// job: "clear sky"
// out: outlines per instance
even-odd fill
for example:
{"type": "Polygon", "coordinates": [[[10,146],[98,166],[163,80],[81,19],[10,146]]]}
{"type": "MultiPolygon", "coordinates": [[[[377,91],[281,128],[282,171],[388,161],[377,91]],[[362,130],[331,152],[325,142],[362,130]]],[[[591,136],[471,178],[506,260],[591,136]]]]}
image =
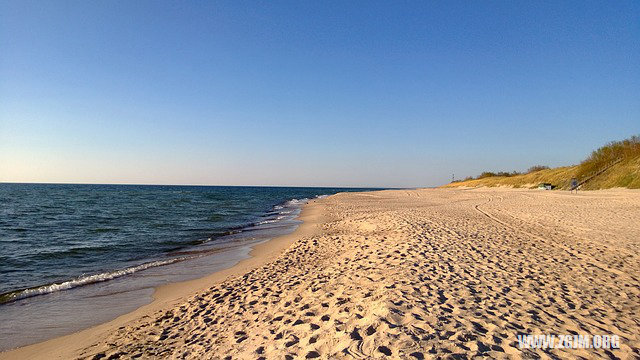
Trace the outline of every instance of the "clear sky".
{"type": "Polygon", "coordinates": [[[640,133],[640,1],[431,1],[253,1],[0,1],[0,181],[45,182],[268,185],[431,186],[486,170],[522,170],[536,164],[555,166],[577,163],[602,144],[640,133]]]}

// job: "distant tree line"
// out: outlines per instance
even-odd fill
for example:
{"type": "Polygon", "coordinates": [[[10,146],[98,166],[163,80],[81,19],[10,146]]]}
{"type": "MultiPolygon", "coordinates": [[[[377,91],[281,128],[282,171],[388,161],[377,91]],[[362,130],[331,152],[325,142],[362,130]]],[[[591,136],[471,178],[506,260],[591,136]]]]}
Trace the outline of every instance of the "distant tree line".
{"type": "Polygon", "coordinates": [[[464,180],[458,180],[454,182],[473,180],[480,179],[490,177],[509,177],[518,175],[527,174],[547,169],[549,169],[549,166],[540,165],[536,165],[531,167],[525,172],[512,171],[512,172],[501,171],[497,172],[492,172],[486,171],[475,177],[470,176],[465,178],[464,180]]]}

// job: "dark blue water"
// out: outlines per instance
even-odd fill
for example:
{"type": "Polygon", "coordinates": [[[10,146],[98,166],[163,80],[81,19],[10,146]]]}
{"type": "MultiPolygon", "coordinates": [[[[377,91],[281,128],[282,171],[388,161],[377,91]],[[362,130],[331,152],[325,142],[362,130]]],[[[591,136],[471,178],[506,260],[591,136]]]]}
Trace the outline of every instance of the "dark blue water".
{"type": "Polygon", "coordinates": [[[306,200],[345,191],[362,191],[371,189],[265,187],[177,186],[13,184],[0,184],[0,334],[0,350],[40,341],[106,321],[149,302],[153,287],[170,282],[197,278],[233,265],[248,256],[249,246],[292,231],[300,223],[295,219],[306,200]]]}
{"type": "MultiPolygon", "coordinates": [[[[225,235],[264,221],[279,213],[275,207],[293,199],[306,199],[355,189],[317,188],[177,186],[97,185],[23,184],[0,184],[0,294],[10,294],[25,289],[77,279],[83,276],[105,274],[156,261],[169,261],[180,257],[180,252],[197,245],[213,241],[225,235]]],[[[0,302],[11,300],[10,296],[0,296],[0,302]]]]}

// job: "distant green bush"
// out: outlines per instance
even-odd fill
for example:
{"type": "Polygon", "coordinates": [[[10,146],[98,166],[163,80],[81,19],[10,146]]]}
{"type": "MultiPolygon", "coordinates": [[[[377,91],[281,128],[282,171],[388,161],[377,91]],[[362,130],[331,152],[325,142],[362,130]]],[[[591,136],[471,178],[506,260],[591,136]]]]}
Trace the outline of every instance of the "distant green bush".
{"type": "Polygon", "coordinates": [[[496,173],[497,176],[508,177],[519,175],[520,175],[520,173],[516,171],[508,172],[501,171],[501,172],[496,173]]]}
{"type": "Polygon", "coordinates": [[[549,167],[544,165],[534,165],[527,170],[527,174],[539,171],[549,169],[549,167]]]}
{"type": "Polygon", "coordinates": [[[489,177],[493,177],[497,175],[496,174],[492,172],[483,172],[478,176],[477,175],[476,179],[480,179],[489,177]]]}
{"type": "MultiPolygon", "coordinates": [[[[509,177],[517,175],[520,175],[520,173],[516,171],[510,172],[500,171],[496,173],[492,172],[484,172],[479,175],[475,179],[483,179],[483,178],[499,176],[497,177],[509,177]]],[[[474,179],[474,178],[470,177],[469,180],[470,180],[474,179]]]]}

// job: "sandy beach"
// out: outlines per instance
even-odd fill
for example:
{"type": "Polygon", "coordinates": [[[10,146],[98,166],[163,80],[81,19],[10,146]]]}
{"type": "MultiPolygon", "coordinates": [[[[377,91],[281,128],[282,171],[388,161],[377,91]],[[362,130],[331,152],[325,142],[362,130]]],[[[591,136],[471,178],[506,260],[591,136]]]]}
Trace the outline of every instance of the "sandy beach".
{"type": "Polygon", "coordinates": [[[425,359],[442,357],[469,358],[476,356],[499,358],[639,358],[640,354],[640,191],[624,190],[580,192],[497,189],[423,189],[339,194],[308,203],[300,216],[304,223],[293,233],[256,246],[251,257],[232,268],[198,280],[159,287],[153,303],[103,325],[63,337],[0,354],[0,359],[105,358],[191,358],[232,359],[357,358],[425,359]],[[621,349],[519,349],[517,334],[571,334],[618,335],[621,349]]]}

